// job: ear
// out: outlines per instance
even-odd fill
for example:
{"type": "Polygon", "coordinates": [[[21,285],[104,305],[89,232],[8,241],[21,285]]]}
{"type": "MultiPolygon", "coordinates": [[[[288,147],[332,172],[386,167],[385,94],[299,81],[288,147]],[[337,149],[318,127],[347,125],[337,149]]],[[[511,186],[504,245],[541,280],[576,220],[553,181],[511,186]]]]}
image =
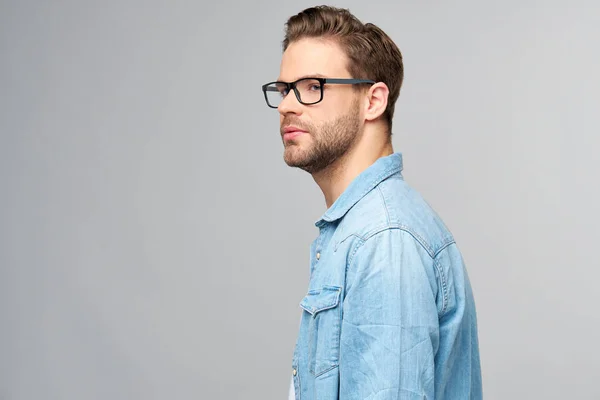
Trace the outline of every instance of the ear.
{"type": "Polygon", "coordinates": [[[367,100],[367,107],[365,111],[365,119],[369,121],[373,121],[383,115],[387,107],[388,101],[389,90],[386,84],[382,82],[377,82],[371,86],[366,96],[367,100]]]}

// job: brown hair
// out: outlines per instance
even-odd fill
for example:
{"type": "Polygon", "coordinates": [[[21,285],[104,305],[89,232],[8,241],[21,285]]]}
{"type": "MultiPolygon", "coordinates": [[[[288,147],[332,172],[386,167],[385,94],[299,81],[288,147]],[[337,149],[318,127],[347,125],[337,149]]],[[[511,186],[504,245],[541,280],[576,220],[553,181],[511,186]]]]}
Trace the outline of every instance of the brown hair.
{"type": "Polygon", "coordinates": [[[367,79],[385,83],[389,88],[388,104],[383,116],[388,123],[390,134],[395,106],[403,80],[403,65],[401,52],[389,36],[378,27],[371,23],[364,24],[346,9],[327,6],[319,6],[308,8],[289,18],[285,25],[285,37],[282,43],[284,52],[292,42],[305,38],[330,38],[336,40],[345,52],[349,60],[347,68],[354,79],[367,79]]]}

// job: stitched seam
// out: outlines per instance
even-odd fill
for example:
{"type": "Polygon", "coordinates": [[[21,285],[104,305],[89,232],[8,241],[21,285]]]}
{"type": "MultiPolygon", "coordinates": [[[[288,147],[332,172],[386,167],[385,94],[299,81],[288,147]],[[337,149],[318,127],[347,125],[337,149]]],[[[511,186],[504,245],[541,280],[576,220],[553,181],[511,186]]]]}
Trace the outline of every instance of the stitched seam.
{"type": "Polygon", "coordinates": [[[378,185],[377,188],[382,200],[386,214],[386,222],[389,226],[390,222],[390,217],[388,207],[382,190],[380,185],[378,185]]]}
{"type": "Polygon", "coordinates": [[[393,229],[398,229],[406,232],[412,236],[426,251],[433,259],[433,254],[435,253],[431,247],[427,243],[424,238],[423,238],[405,225],[397,224],[389,224],[389,225],[375,229],[368,233],[364,238],[365,241],[369,239],[373,236],[386,230],[393,229]]]}
{"type": "Polygon", "coordinates": [[[298,386],[299,392],[297,396],[297,399],[300,399],[301,398],[301,394],[302,390],[301,389],[301,384],[300,375],[297,371],[298,386]]]}
{"type": "Polygon", "coordinates": [[[358,250],[366,241],[366,240],[361,237],[357,235],[354,235],[359,239],[359,243],[356,244],[358,245],[355,245],[354,249],[351,254],[348,260],[346,268],[346,272],[347,274],[348,265],[349,267],[352,263],[355,255],[358,250]]]}
{"type": "Polygon", "coordinates": [[[315,375],[315,379],[316,378],[332,370],[337,367],[338,367],[338,364],[336,364],[327,369],[315,375]]]}
{"type": "Polygon", "coordinates": [[[373,236],[386,230],[391,229],[399,229],[404,231],[408,233],[415,238],[415,239],[426,251],[430,256],[430,257],[435,258],[438,254],[449,246],[455,243],[455,239],[451,237],[446,239],[447,241],[443,243],[437,251],[434,251],[432,247],[428,245],[424,238],[423,238],[412,230],[408,226],[400,224],[389,224],[375,228],[363,235],[356,233],[352,233],[347,236],[337,244],[341,244],[349,238],[353,236],[364,242],[373,236]]]}
{"type": "MultiPolygon", "coordinates": [[[[357,250],[368,240],[372,237],[378,234],[387,230],[396,229],[404,231],[411,235],[417,243],[419,243],[432,259],[434,258],[433,255],[440,252],[435,253],[432,249],[426,242],[423,238],[414,232],[409,228],[403,225],[391,224],[386,225],[378,227],[366,233],[366,235],[362,236],[358,234],[354,234],[348,235],[357,237],[360,241],[352,253],[348,263],[350,264],[357,250]]],[[[445,244],[444,248],[448,246],[445,244]]],[[[450,244],[454,241],[452,240],[450,244]]]]}
{"type": "Polygon", "coordinates": [[[424,238],[423,238],[405,225],[399,224],[388,224],[388,225],[375,228],[363,235],[356,233],[349,234],[346,238],[341,241],[340,243],[346,240],[350,237],[353,236],[357,238],[361,241],[352,253],[348,263],[350,263],[357,249],[365,242],[372,237],[386,230],[394,229],[398,229],[406,232],[412,236],[419,243],[432,259],[436,257],[446,248],[455,243],[455,238],[447,238],[447,241],[443,243],[437,251],[434,251],[432,247],[428,245],[424,238]]]}
{"type": "Polygon", "coordinates": [[[347,240],[351,237],[353,236],[361,240],[364,240],[364,238],[358,234],[356,233],[351,233],[337,243],[338,245],[341,244],[347,240]]]}
{"type": "Polygon", "coordinates": [[[455,240],[453,239],[451,240],[440,247],[433,257],[434,258],[435,258],[444,250],[450,246],[455,243],[455,240]]]}
{"type": "MultiPolygon", "coordinates": [[[[302,308],[314,316],[316,314],[321,311],[327,310],[335,307],[338,306],[340,298],[341,288],[336,288],[335,292],[336,292],[335,298],[326,304],[321,306],[320,308],[315,308],[313,309],[309,307],[305,307],[301,301],[300,306],[302,308]]],[[[310,293],[309,291],[308,295],[318,296],[318,294],[316,293],[310,293]]]]}
{"type": "Polygon", "coordinates": [[[442,298],[443,304],[442,309],[440,313],[441,314],[443,315],[446,311],[447,309],[448,299],[447,280],[443,272],[443,270],[440,263],[439,263],[437,259],[433,259],[433,263],[438,272],[438,276],[441,284],[443,296],[442,298]]]}

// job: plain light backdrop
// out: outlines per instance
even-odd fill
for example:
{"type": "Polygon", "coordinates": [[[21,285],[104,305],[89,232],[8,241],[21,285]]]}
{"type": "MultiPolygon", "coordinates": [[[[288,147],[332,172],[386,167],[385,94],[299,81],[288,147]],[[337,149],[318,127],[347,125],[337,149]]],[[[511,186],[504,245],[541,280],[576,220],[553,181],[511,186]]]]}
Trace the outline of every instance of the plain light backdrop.
{"type": "MultiPolygon", "coordinates": [[[[313,224],[325,210],[323,196],[309,175],[284,165],[277,112],[266,107],[259,86],[278,77],[284,20],[312,4],[306,1],[53,1],[4,0],[0,2],[0,400],[213,399],[284,399],[287,395],[293,351],[301,310],[298,306],[308,284],[309,244],[319,232],[313,224]]],[[[485,399],[600,399],[599,290],[598,231],[600,224],[598,177],[600,65],[600,4],[594,1],[370,1],[333,2],[349,9],[363,21],[376,23],[396,41],[404,56],[405,78],[394,121],[394,147],[404,155],[406,180],[434,206],[455,235],[466,260],[478,307],[485,399]]]]}

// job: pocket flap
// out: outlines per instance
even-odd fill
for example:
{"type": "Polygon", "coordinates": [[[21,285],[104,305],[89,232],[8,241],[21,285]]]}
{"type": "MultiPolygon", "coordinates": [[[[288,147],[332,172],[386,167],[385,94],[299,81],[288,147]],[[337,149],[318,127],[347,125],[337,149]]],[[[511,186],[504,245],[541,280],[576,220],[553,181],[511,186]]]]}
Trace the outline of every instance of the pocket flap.
{"type": "Polygon", "coordinates": [[[300,307],[313,315],[323,310],[324,310],[336,307],[339,303],[341,288],[333,286],[325,286],[321,289],[310,290],[300,303],[300,307]]]}

